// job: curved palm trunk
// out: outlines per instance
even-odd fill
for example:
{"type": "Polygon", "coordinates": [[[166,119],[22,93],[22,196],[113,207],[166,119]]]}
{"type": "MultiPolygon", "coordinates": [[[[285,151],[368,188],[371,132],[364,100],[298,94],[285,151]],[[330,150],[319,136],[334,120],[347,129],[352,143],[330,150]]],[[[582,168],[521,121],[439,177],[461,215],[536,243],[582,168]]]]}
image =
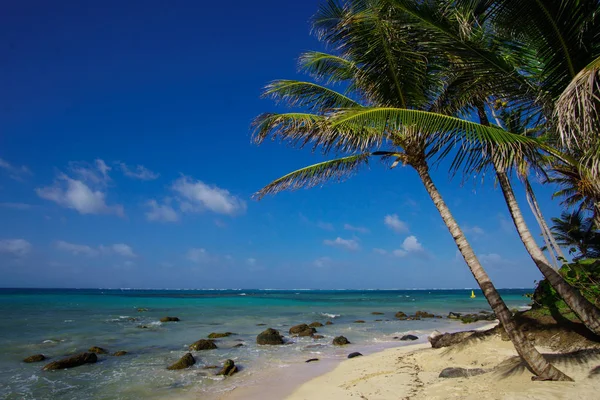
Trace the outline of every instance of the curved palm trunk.
{"type": "Polygon", "coordinates": [[[557,271],[553,269],[532,236],[525,222],[518,204],[508,177],[501,169],[497,169],[497,176],[512,218],[521,239],[532,259],[544,276],[565,302],[589,329],[597,335],[600,335],[600,310],[585,298],[579,291],[568,284],[557,271]]]}
{"type": "Polygon", "coordinates": [[[494,286],[486,272],[479,262],[464,234],[458,225],[434,184],[429,174],[427,165],[423,163],[422,165],[414,166],[418,173],[426,189],[439,212],[467,264],[488,302],[503,326],[520,356],[538,378],[536,379],[572,381],[572,379],[556,368],[543,357],[527,339],[523,333],[518,329],[511,313],[494,286]]]}

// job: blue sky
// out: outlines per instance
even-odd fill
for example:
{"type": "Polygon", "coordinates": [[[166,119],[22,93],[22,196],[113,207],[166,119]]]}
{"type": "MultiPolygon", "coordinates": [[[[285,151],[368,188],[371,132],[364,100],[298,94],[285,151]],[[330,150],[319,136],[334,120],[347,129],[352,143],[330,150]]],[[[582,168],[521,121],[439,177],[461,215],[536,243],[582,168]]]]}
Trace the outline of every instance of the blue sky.
{"type": "MultiPolygon", "coordinates": [[[[309,21],[319,1],[288,2],[269,0],[250,2],[137,1],[63,2],[28,1],[5,4],[0,26],[0,92],[0,287],[275,288],[470,288],[476,285],[415,172],[404,167],[389,171],[377,163],[347,182],[282,194],[256,202],[249,196],[273,179],[322,158],[318,155],[269,142],[259,147],[250,143],[250,121],[260,113],[277,109],[271,102],[260,98],[261,87],[276,78],[297,78],[296,59],[301,52],[321,48],[310,32],[309,21]]],[[[497,287],[531,287],[539,275],[512,227],[501,194],[491,178],[480,184],[453,182],[441,168],[431,174],[497,287]]],[[[550,200],[551,189],[538,186],[538,197],[547,216],[558,216],[560,207],[550,200]]],[[[527,208],[521,188],[516,184],[522,205],[527,208]]]]}

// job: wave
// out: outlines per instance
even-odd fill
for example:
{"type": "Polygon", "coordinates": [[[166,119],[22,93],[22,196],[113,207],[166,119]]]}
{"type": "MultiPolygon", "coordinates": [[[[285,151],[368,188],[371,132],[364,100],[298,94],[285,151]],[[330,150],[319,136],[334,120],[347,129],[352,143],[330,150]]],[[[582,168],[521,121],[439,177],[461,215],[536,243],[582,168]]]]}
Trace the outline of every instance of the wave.
{"type": "Polygon", "coordinates": [[[319,314],[321,315],[332,319],[337,318],[341,316],[340,314],[334,314],[322,312],[319,314]]]}

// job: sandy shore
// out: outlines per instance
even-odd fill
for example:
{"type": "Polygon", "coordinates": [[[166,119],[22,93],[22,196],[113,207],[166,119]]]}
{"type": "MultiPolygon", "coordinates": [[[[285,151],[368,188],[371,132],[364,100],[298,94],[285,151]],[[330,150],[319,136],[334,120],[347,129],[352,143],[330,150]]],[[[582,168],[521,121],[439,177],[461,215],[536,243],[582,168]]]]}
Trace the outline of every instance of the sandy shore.
{"type": "MultiPolygon", "coordinates": [[[[596,352],[583,352],[559,355],[546,348],[538,348],[542,353],[549,354],[554,364],[573,378],[576,382],[531,382],[532,374],[522,366],[511,343],[494,336],[483,340],[473,341],[448,348],[433,349],[427,344],[390,349],[377,353],[344,361],[333,370],[302,385],[286,398],[290,400],[343,399],[394,400],[403,399],[587,399],[600,398],[600,354],[596,352]],[[439,373],[447,367],[482,368],[490,371],[482,375],[465,378],[439,378],[439,373]]],[[[277,398],[268,396],[269,391],[266,387],[263,391],[264,399],[277,398]]]]}

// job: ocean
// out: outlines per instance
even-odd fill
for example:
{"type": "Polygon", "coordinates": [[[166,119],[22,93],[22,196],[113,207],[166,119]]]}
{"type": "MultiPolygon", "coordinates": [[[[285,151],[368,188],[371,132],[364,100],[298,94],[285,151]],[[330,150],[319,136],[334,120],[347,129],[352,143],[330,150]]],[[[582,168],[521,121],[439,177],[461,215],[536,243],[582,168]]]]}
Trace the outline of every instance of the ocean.
{"type": "MultiPolygon", "coordinates": [[[[318,369],[313,364],[331,365],[346,358],[348,353],[356,351],[366,354],[392,347],[425,342],[432,330],[447,332],[474,328],[484,323],[465,325],[458,321],[445,318],[449,312],[477,312],[491,309],[479,290],[475,299],[469,298],[472,290],[141,290],[65,289],[0,289],[0,399],[133,399],[192,398],[217,399],[241,387],[255,385],[264,377],[291,376],[285,370],[298,370],[298,377],[302,376],[301,369],[318,369]],[[103,347],[111,353],[122,350],[129,352],[124,356],[99,355],[98,363],[60,371],[41,371],[46,363],[86,350],[92,346],[103,347]],[[207,336],[212,332],[232,332],[236,334],[216,341],[218,349],[194,352],[197,363],[187,370],[167,371],[167,367],[185,354],[190,344],[207,336]],[[316,328],[323,339],[291,338],[287,332],[291,325],[315,322],[334,324],[316,328]],[[255,336],[269,327],[279,330],[287,338],[287,344],[279,346],[257,346],[255,336]],[[216,370],[203,367],[222,364],[225,359],[233,359],[241,372],[231,377],[214,376],[216,370]],[[445,317],[401,322],[393,317],[397,311],[414,314],[419,309],[445,317]],[[22,362],[25,357],[39,353],[46,355],[51,360],[30,364],[22,362]],[[352,344],[344,347],[333,347],[332,338],[339,335],[347,337],[352,344]],[[414,342],[402,342],[394,338],[411,333],[420,338],[414,342]],[[160,323],[160,317],[177,316],[181,322],[160,323]],[[305,359],[320,358],[320,362],[305,364],[305,359]]],[[[533,289],[508,289],[500,291],[509,308],[526,308],[530,300],[524,296],[533,289]]]]}

